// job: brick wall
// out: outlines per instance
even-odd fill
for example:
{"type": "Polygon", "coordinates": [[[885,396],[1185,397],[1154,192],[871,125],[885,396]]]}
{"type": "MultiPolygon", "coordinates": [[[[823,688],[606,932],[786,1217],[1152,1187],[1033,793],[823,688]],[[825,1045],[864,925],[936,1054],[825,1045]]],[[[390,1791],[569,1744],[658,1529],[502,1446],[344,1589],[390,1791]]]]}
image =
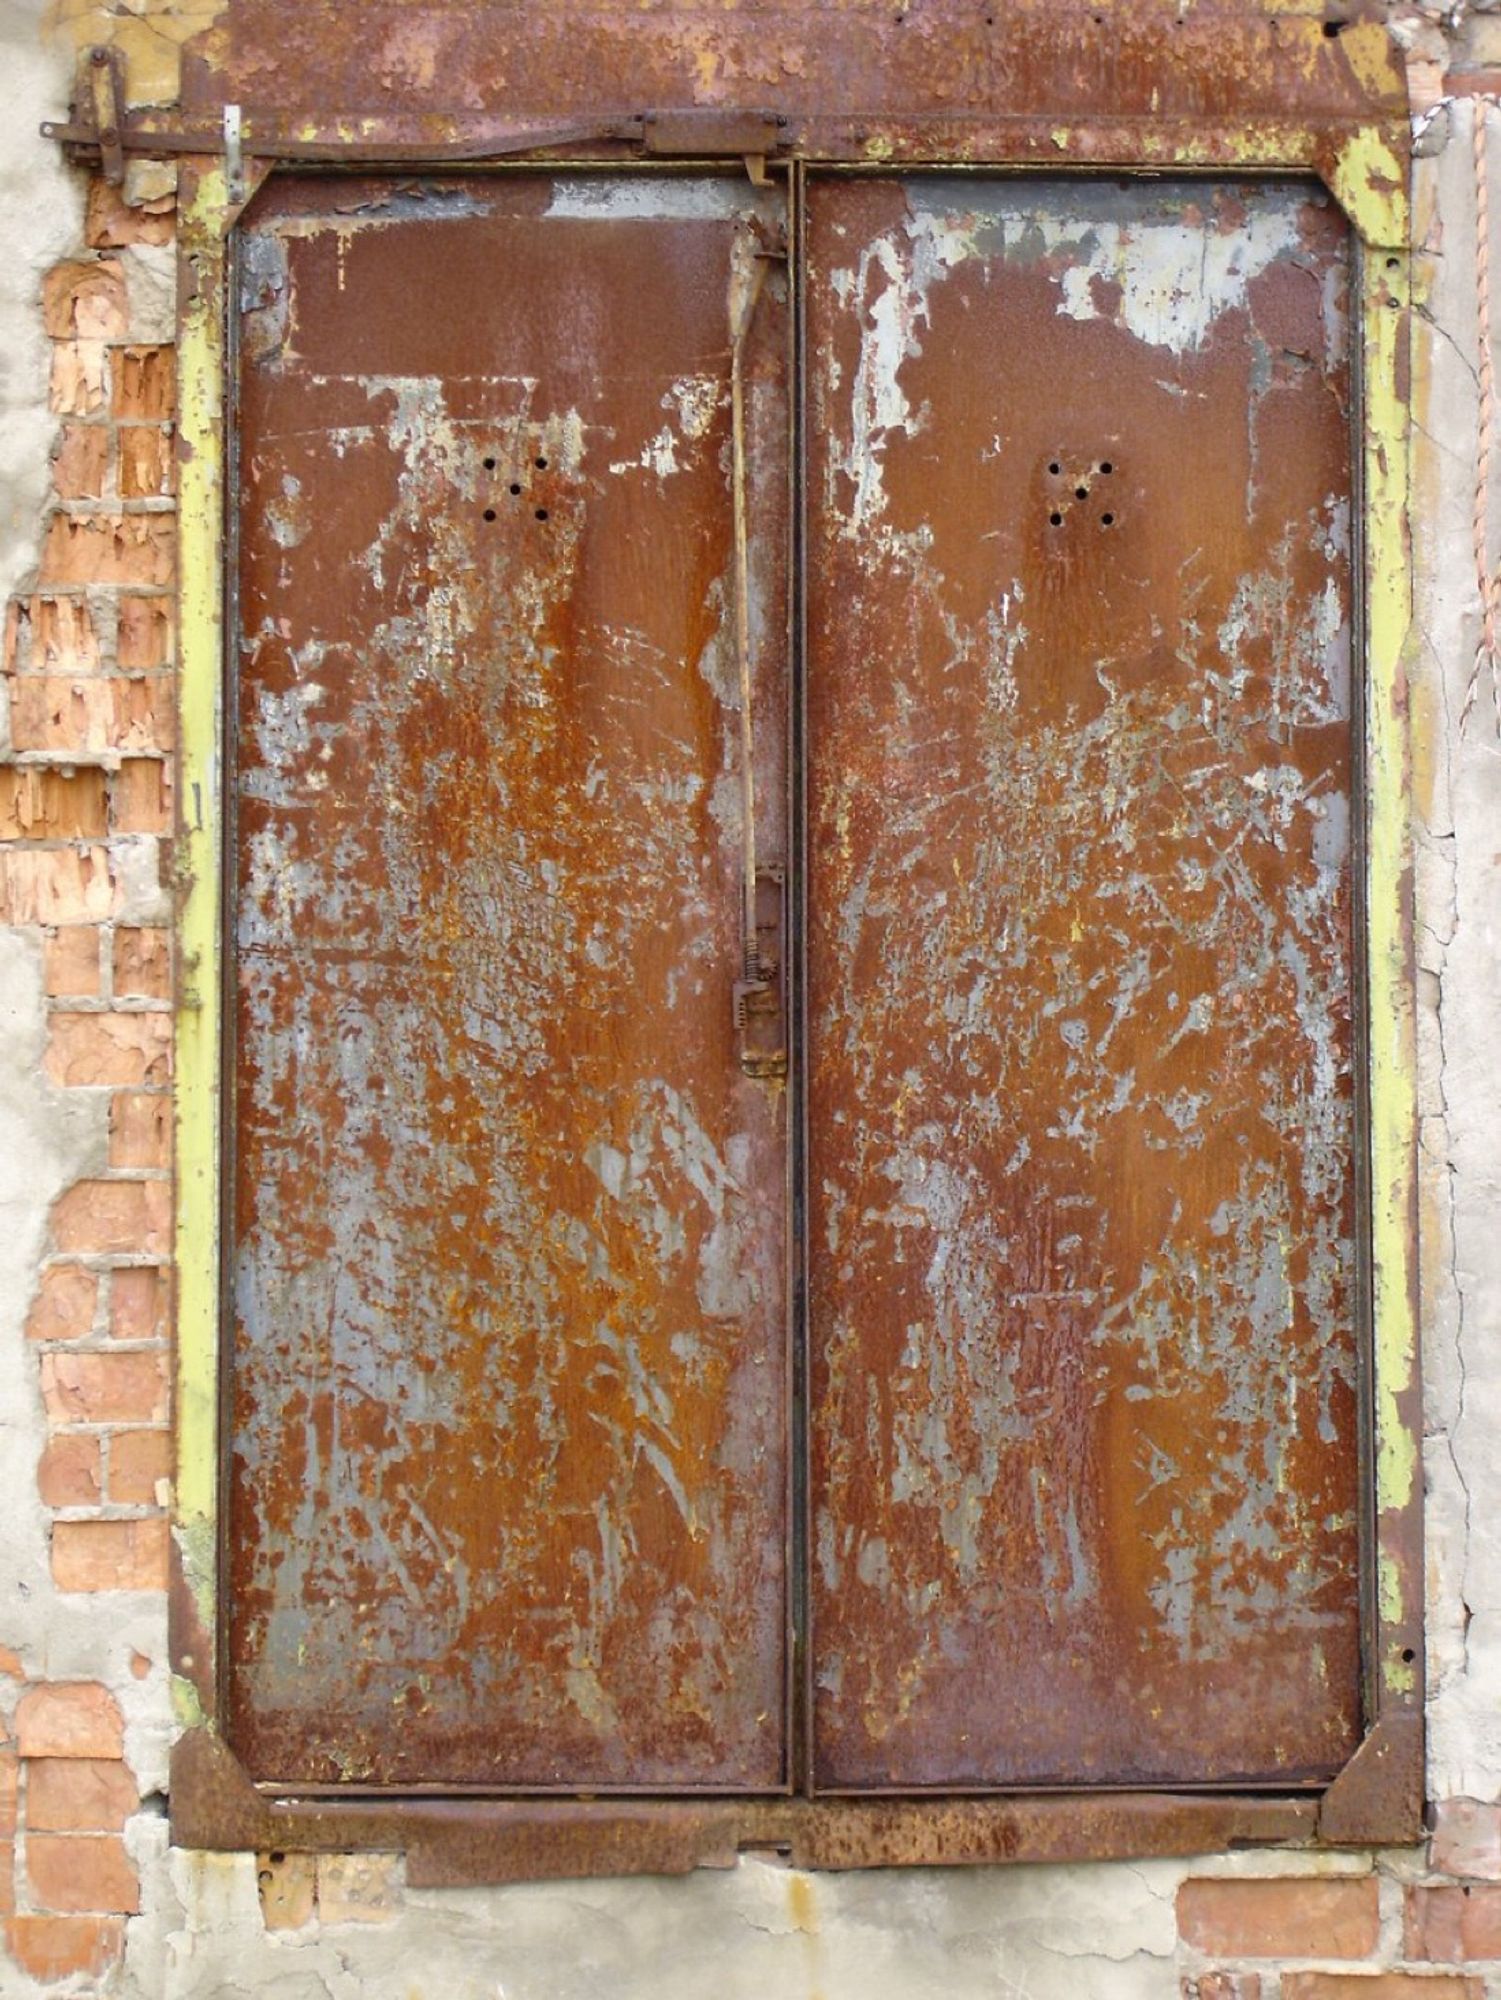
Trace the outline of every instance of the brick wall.
{"type": "MultiPolygon", "coordinates": [[[[50,1242],[26,1319],[48,1430],[36,1477],[50,1520],[50,1571],[58,1594],[166,1589],[169,1384],[166,1312],[170,1212],[171,936],[169,921],[174,585],[173,349],[163,343],[163,258],[174,228],[168,202],[132,211],[99,182],[89,193],[85,249],[46,274],[41,305],[52,346],[51,405],[60,422],[35,583],[7,607],[4,653],[10,748],[0,772],[0,919],[40,937],[48,1014],[45,1071],[55,1086],[90,1097],[108,1119],[105,1166],[63,1193],[51,1212],[50,1242]]],[[[0,1757],[0,1907],[13,1960],[39,1981],[102,1973],[122,1949],[125,1919],[139,1908],[138,1877],[121,1832],[139,1802],[115,1695],[89,1681],[32,1685],[0,1632],[6,1742],[0,1757]]]]}

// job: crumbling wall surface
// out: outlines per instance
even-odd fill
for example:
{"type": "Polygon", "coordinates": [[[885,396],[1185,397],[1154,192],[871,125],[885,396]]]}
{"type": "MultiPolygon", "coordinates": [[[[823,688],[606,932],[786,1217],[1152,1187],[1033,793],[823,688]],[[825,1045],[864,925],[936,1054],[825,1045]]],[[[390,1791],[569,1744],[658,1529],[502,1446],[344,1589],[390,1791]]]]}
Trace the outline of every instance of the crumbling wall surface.
{"type": "MultiPolygon", "coordinates": [[[[760,1858],[681,1880],[613,1880],[438,1892],[408,1886],[399,1856],[203,1855],[169,1848],[164,1795],[173,1718],[166,1667],[171,858],[175,598],[172,195],[163,181],[134,176],[129,199],[64,168],[35,128],[66,103],[71,42],[119,36],[147,96],[171,99],[177,44],[213,14],[213,0],[137,0],[111,10],[55,0],[45,40],[42,0],[0,0],[0,336],[0,588],[6,608],[0,794],[0,1995],[225,1996],[696,2000],[703,1995],[900,2000],[1501,2000],[1501,1229],[1501,1067],[1493,1050],[1501,952],[1501,731],[1487,668],[1467,728],[1459,725],[1481,625],[1472,536],[1481,410],[1474,166],[1476,110],[1501,86],[1501,14],[1482,7],[1396,12],[1420,105],[1414,527],[1419,614],[1408,663],[1415,727],[1423,1142],[1422,1267],[1429,1511],[1430,1843],[1398,1854],[1256,1853],[1141,1863],[807,1876],[760,1858]]],[[[1489,110],[1492,233],[1501,232],[1501,113],[1489,110]]],[[[1501,449],[1496,452],[1490,550],[1501,535],[1501,449]]],[[[1493,244],[1501,328],[1501,234],[1493,244]]]]}

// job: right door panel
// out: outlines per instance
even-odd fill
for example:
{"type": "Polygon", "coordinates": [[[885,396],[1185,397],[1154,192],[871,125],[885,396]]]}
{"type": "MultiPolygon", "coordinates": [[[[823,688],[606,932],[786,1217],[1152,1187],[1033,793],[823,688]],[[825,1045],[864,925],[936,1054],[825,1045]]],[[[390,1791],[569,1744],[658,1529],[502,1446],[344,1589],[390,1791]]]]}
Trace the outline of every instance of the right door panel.
{"type": "Polygon", "coordinates": [[[818,181],[809,199],[808,1077],[812,1767],[818,1789],[1319,1780],[1341,1767],[1360,1738],[1351,887],[1351,496],[1348,235],[1332,202],[1305,187],[931,179],[818,181]]]}

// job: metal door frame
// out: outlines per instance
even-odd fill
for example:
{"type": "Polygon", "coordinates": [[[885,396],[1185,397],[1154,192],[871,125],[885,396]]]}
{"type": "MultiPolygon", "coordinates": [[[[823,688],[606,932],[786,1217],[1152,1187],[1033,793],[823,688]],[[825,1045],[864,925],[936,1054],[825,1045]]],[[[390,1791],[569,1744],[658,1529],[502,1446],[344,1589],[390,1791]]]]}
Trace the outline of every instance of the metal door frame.
{"type": "MultiPolygon", "coordinates": [[[[1419,1838],[1423,1795],[1421,1437],[1417,1333],[1416,1070],[1407,654],[1412,596],[1408,525],[1410,267],[1406,111],[1382,25],[1370,20],[1342,32],[1353,80],[1337,105],[1284,116],[1063,116],[1039,109],[879,121],[831,115],[797,120],[744,108],[603,117],[584,129],[456,117],[438,138],[409,118],[247,121],[227,104],[221,129],[148,115],[109,125],[82,112],[53,135],[117,168],[123,150],[180,157],[180,730],[176,869],[181,888],[175,1130],[176,1466],[171,1615],[174,1705],[183,1730],[172,1755],[172,1832],[178,1845],[224,1849],[405,1850],[410,1880],[421,1885],[728,1866],[745,1849],[778,1849],[802,1867],[1062,1860],[1212,1851],[1252,1843],[1394,1844],[1419,1838]],[[1355,246],[1359,649],[1364,686],[1356,872],[1366,948],[1356,976],[1367,1039],[1370,1326],[1367,1391],[1366,1738],[1345,1771],[1323,1792],[1065,1792],[964,1799],[586,1800],[280,1793],[253,1785],[220,1734],[216,1701],[221,1497],[219,1372],[224,830],[223,763],[228,462],[233,423],[228,279],[236,221],[268,171],[309,160],[437,171],[509,160],[545,170],[614,166],[647,156],[715,168],[743,157],[753,174],[815,166],[1005,171],[1317,175],[1350,221],[1355,246]]],[[[1240,82],[1247,97],[1286,87],[1294,104],[1327,26],[1304,15],[1273,18],[1240,82]]],[[[1054,41],[1078,21],[1060,8],[1054,41]]]]}

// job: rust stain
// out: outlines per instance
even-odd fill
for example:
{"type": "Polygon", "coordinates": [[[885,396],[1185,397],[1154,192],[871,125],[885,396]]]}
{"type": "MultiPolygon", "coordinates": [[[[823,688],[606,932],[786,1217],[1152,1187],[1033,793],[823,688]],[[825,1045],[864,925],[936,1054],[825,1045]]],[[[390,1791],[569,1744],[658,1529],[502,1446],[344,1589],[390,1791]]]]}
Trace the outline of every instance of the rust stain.
{"type": "MultiPolygon", "coordinates": [[[[779,197],[727,179],[629,183],[536,175],[482,183],[276,182],[246,237],[243,288],[241,632],[237,674],[234,1313],[228,1708],[231,1739],[255,1776],[312,1782],[775,1788],[785,1776],[784,1092],[740,1073],[729,996],[739,967],[739,700],[732,616],[728,297],[751,220],[775,223],[779,197]]],[[[762,853],[784,862],[785,283],[769,277],[746,359],[754,529],[750,563],[762,853]]]]}
{"type": "Polygon", "coordinates": [[[822,1789],[1328,1777],[1359,1739],[1352,1071],[1350,413],[1347,234],[1328,199],[1284,188],[932,181],[817,184],[810,193],[809,1155],[813,1768],[822,1789]]]}

